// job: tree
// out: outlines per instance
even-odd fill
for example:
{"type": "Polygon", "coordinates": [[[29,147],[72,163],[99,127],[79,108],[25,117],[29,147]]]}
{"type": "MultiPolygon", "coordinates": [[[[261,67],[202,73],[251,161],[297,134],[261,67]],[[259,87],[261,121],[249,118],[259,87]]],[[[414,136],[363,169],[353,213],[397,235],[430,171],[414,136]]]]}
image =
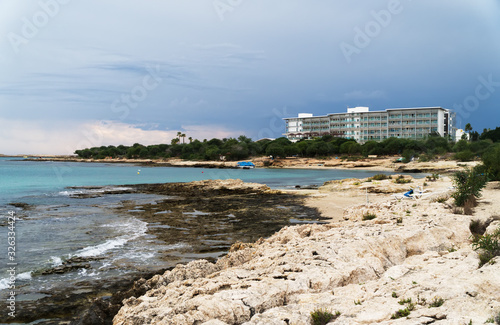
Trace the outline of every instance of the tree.
{"type": "Polygon", "coordinates": [[[244,142],[248,144],[248,143],[252,142],[251,138],[249,138],[243,135],[241,135],[238,137],[238,141],[240,142],[244,142]]]}
{"type": "Polygon", "coordinates": [[[177,138],[175,138],[171,140],[171,144],[174,145],[175,145],[181,140],[177,138]]]}
{"type": "Polygon", "coordinates": [[[191,137],[188,138],[190,142],[191,144],[193,142],[193,138],[191,137]]]}
{"type": "Polygon", "coordinates": [[[453,150],[456,152],[459,152],[467,150],[469,146],[466,140],[462,139],[461,139],[453,146],[453,150]]]}
{"type": "Polygon", "coordinates": [[[270,144],[266,149],[266,154],[275,157],[283,157],[285,156],[285,152],[282,146],[278,145],[280,144],[272,143],[274,144],[270,144]]]}
{"type": "Polygon", "coordinates": [[[482,157],[482,160],[488,174],[492,180],[500,180],[500,144],[497,144],[485,152],[482,157]]]}
{"type": "Polygon", "coordinates": [[[478,132],[476,131],[472,131],[474,132],[470,132],[470,140],[473,142],[478,141],[480,136],[478,132]]]}
{"type": "Polygon", "coordinates": [[[470,133],[473,129],[470,123],[467,123],[465,126],[465,130],[464,128],[465,132],[467,132],[469,135],[469,140],[471,140],[470,133]]]}
{"type": "Polygon", "coordinates": [[[179,136],[183,138],[183,143],[184,145],[185,141],[186,134],[183,133],[179,136]]]}
{"type": "Polygon", "coordinates": [[[487,178],[485,174],[481,172],[481,167],[477,166],[471,169],[467,169],[456,172],[452,177],[453,183],[456,189],[452,196],[455,200],[455,204],[458,206],[464,206],[467,200],[471,200],[472,199],[481,197],[481,190],[485,187],[487,182],[487,178]]]}

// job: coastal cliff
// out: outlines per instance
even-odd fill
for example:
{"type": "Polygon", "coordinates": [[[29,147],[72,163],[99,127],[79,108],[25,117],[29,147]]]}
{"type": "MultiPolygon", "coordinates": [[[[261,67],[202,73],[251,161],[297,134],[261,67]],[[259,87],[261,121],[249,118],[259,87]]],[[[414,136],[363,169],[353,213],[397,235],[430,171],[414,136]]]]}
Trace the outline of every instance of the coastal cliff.
{"type": "MultiPolygon", "coordinates": [[[[192,261],[141,283],[148,291],[144,296],[128,298],[114,319],[114,325],[149,324],[201,324],[208,325],[241,324],[311,324],[311,312],[322,309],[340,313],[334,324],[455,324],[482,323],[500,312],[500,263],[490,263],[478,268],[478,253],[471,248],[469,227],[471,216],[453,214],[448,201],[440,203],[422,199],[407,201],[390,200],[347,208],[343,216],[344,221],[323,225],[306,225],[286,227],[267,239],[261,239],[252,244],[234,244],[229,254],[212,263],[204,260],[192,261]],[[363,220],[368,213],[375,217],[371,220],[363,220]]],[[[492,221],[492,212],[498,211],[498,190],[490,184],[474,218],[492,221]]],[[[499,221],[493,221],[486,231],[492,231],[500,225],[499,221]]]]}

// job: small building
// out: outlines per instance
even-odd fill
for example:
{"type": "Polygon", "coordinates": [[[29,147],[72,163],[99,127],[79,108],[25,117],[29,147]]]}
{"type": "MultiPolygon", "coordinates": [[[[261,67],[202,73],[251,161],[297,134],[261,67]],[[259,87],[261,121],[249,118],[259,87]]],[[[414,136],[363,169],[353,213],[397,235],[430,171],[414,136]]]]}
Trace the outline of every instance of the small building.
{"type": "Polygon", "coordinates": [[[296,117],[284,118],[286,125],[286,130],[284,134],[290,141],[297,141],[301,139],[308,139],[325,135],[353,139],[361,143],[372,140],[379,141],[392,137],[414,139],[422,139],[433,133],[446,137],[454,138],[455,134],[454,122],[455,118],[455,112],[439,107],[399,108],[387,109],[383,111],[370,111],[368,107],[348,108],[346,113],[334,113],[321,116],[314,116],[310,113],[301,113],[296,117]]]}
{"type": "Polygon", "coordinates": [[[463,138],[466,140],[469,140],[469,134],[467,133],[462,129],[456,129],[455,134],[455,138],[457,142],[463,138]]]}

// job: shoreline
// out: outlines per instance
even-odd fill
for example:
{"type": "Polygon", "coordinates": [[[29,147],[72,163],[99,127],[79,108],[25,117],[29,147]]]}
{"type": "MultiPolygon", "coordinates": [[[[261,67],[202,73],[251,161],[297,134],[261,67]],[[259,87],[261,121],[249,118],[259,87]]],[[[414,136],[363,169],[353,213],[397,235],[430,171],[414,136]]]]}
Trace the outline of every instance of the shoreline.
{"type": "MultiPolygon", "coordinates": [[[[465,167],[476,166],[479,162],[475,161],[469,162],[460,162],[453,160],[444,160],[425,162],[418,162],[414,161],[406,163],[395,162],[396,157],[363,158],[355,161],[351,161],[334,157],[326,159],[308,158],[281,158],[273,160],[261,157],[246,160],[253,162],[257,168],[284,169],[306,169],[329,170],[327,169],[350,170],[354,169],[365,170],[417,173],[436,173],[447,174],[455,172],[465,167]]],[[[125,164],[132,164],[141,166],[158,167],[225,168],[234,169],[238,169],[237,161],[187,161],[176,158],[165,159],[88,159],[69,157],[61,157],[19,158],[25,161],[46,161],[63,162],[125,164]]]]}
{"type": "MultiPolygon", "coordinates": [[[[150,202],[137,203],[133,200],[126,200],[112,208],[109,212],[125,218],[131,216],[149,224],[146,236],[153,236],[158,243],[159,247],[180,245],[177,249],[158,250],[158,258],[164,261],[157,272],[137,273],[142,275],[133,277],[138,281],[131,281],[130,277],[113,278],[107,283],[103,292],[97,280],[78,284],[86,286],[51,291],[50,296],[38,301],[23,302],[18,305],[25,318],[16,317],[17,320],[34,321],[37,315],[43,315],[46,320],[42,324],[57,324],[61,321],[86,322],[90,324],[108,324],[121,306],[121,301],[132,296],[142,295],[147,292],[147,287],[143,287],[144,281],[180,264],[186,264],[191,261],[202,259],[214,261],[228,253],[231,247],[236,241],[253,242],[262,237],[268,237],[285,226],[309,222],[327,223],[315,210],[302,204],[304,197],[290,193],[286,194],[269,188],[265,185],[254,183],[245,183],[239,180],[206,180],[183,183],[137,184],[118,191],[107,186],[71,187],[84,190],[73,194],[71,200],[89,199],[126,194],[155,194],[161,197],[150,202]],[[79,293],[82,288],[89,292],[89,287],[95,287],[86,298],[93,300],[83,313],[77,312],[82,306],[85,294],[79,293]],[[52,314],[59,319],[49,319],[52,314]],[[29,309],[37,312],[27,313],[29,309]]],[[[64,266],[47,269],[44,274],[65,273],[83,267],[92,272],[87,260],[81,261],[69,261],[64,266]]],[[[34,206],[23,206],[27,211],[34,206]]],[[[145,264],[141,269],[150,270],[145,264]]]]}

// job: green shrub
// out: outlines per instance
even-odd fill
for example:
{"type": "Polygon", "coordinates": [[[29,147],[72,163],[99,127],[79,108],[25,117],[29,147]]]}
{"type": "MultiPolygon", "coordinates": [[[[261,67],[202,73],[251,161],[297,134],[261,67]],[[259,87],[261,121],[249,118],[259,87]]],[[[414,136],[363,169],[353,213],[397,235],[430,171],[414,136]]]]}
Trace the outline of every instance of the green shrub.
{"type": "Polygon", "coordinates": [[[403,163],[408,163],[413,159],[415,155],[415,151],[410,149],[405,149],[402,154],[403,159],[403,163]]]}
{"type": "Polygon", "coordinates": [[[495,146],[488,150],[483,154],[482,159],[485,169],[489,176],[492,180],[500,180],[500,144],[496,144],[495,146]]]}
{"type": "Polygon", "coordinates": [[[488,234],[480,236],[474,236],[473,239],[472,248],[475,250],[479,250],[479,257],[480,261],[479,266],[480,267],[489,262],[496,256],[500,256],[500,226],[492,234],[488,234]]]}
{"type": "Polygon", "coordinates": [[[419,156],[419,162],[428,162],[433,160],[434,159],[435,159],[434,155],[426,153],[427,154],[423,154],[419,156]]]}
{"type": "Polygon", "coordinates": [[[430,308],[434,307],[439,307],[443,305],[445,301],[443,298],[438,297],[434,297],[432,301],[430,302],[429,307],[430,308]]]}
{"type": "Polygon", "coordinates": [[[399,301],[397,302],[401,305],[403,305],[409,303],[409,304],[412,303],[412,299],[410,298],[406,298],[408,299],[402,299],[399,301]]]}
{"type": "Polygon", "coordinates": [[[458,152],[454,155],[454,159],[458,161],[465,162],[471,161],[474,160],[475,156],[476,156],[472,151],[467,149],[467,150],[462,151],[458,152]]]}
{"type": "Polygon", "coordinates": [[[391,315],[391,319],[397,319],[402,317],[406,317],[410,315],[411,310],[408,309],[410,308],[407,308],[403,309],[399,309],[398,311],[391,315]]]}
{"type": "Polygon", "coordinates": [[[398,303],[401,305],[407,304],[407,306],[405,309],[401,309],[394,313],[391,317],[391,319],[397,319],[403,317],[409,316],[410,312],[415,309],[415,304],[413,303],[411,298],[406,298],[408,299],[401,299],[398,303]]]}
{"type": "Polygon", "coordinates": [[[314,325],[324,325],[333,320],[339,317],[341,313],[337,310],[334,315],[329,311],[325,309],[317,309],[310,313],[311,317],[311,324],[314,325]]]}
{"type": "Polygon", "coordinates": [[[363,221],[372,220],[376,218],[377,217],[376,214],[369,212],[367,212],[363,214],[362,219],[363,221]]]}
{"type": "Polygon", "coordinates": [[[369,179],[373,180],[377,180],[378,181],[387,179],[391,179],[391,176],[384,174],[377,174],[373,176],[369,179]]]}
{"type": "Polygon", "coordinates": [[[456,189],[452,196],[455,200],[455,204],[461,207],[465,205],[466,201],[472,197],[478,198],[481,197],[481,191],[486,185],[487,179],[485,175],[481,173],[479,173],[477,167],[456,172],[452,177],[454,185],[456,189]]]}
{"type": "Polygon", "coordinates": [[[430,175],[425,176],[427,177],[425,178],[429,181],[437,181],[435,180],[439,179],[439,175],[438,173],[434,173],[430,175]]]}
{"type": "Polygon", "coordinates": [[[399,175],[394,182],[398,184],[406,184],[412,182],[412,180],[410,179],[405,178],[403,175],[399,175]]]}

